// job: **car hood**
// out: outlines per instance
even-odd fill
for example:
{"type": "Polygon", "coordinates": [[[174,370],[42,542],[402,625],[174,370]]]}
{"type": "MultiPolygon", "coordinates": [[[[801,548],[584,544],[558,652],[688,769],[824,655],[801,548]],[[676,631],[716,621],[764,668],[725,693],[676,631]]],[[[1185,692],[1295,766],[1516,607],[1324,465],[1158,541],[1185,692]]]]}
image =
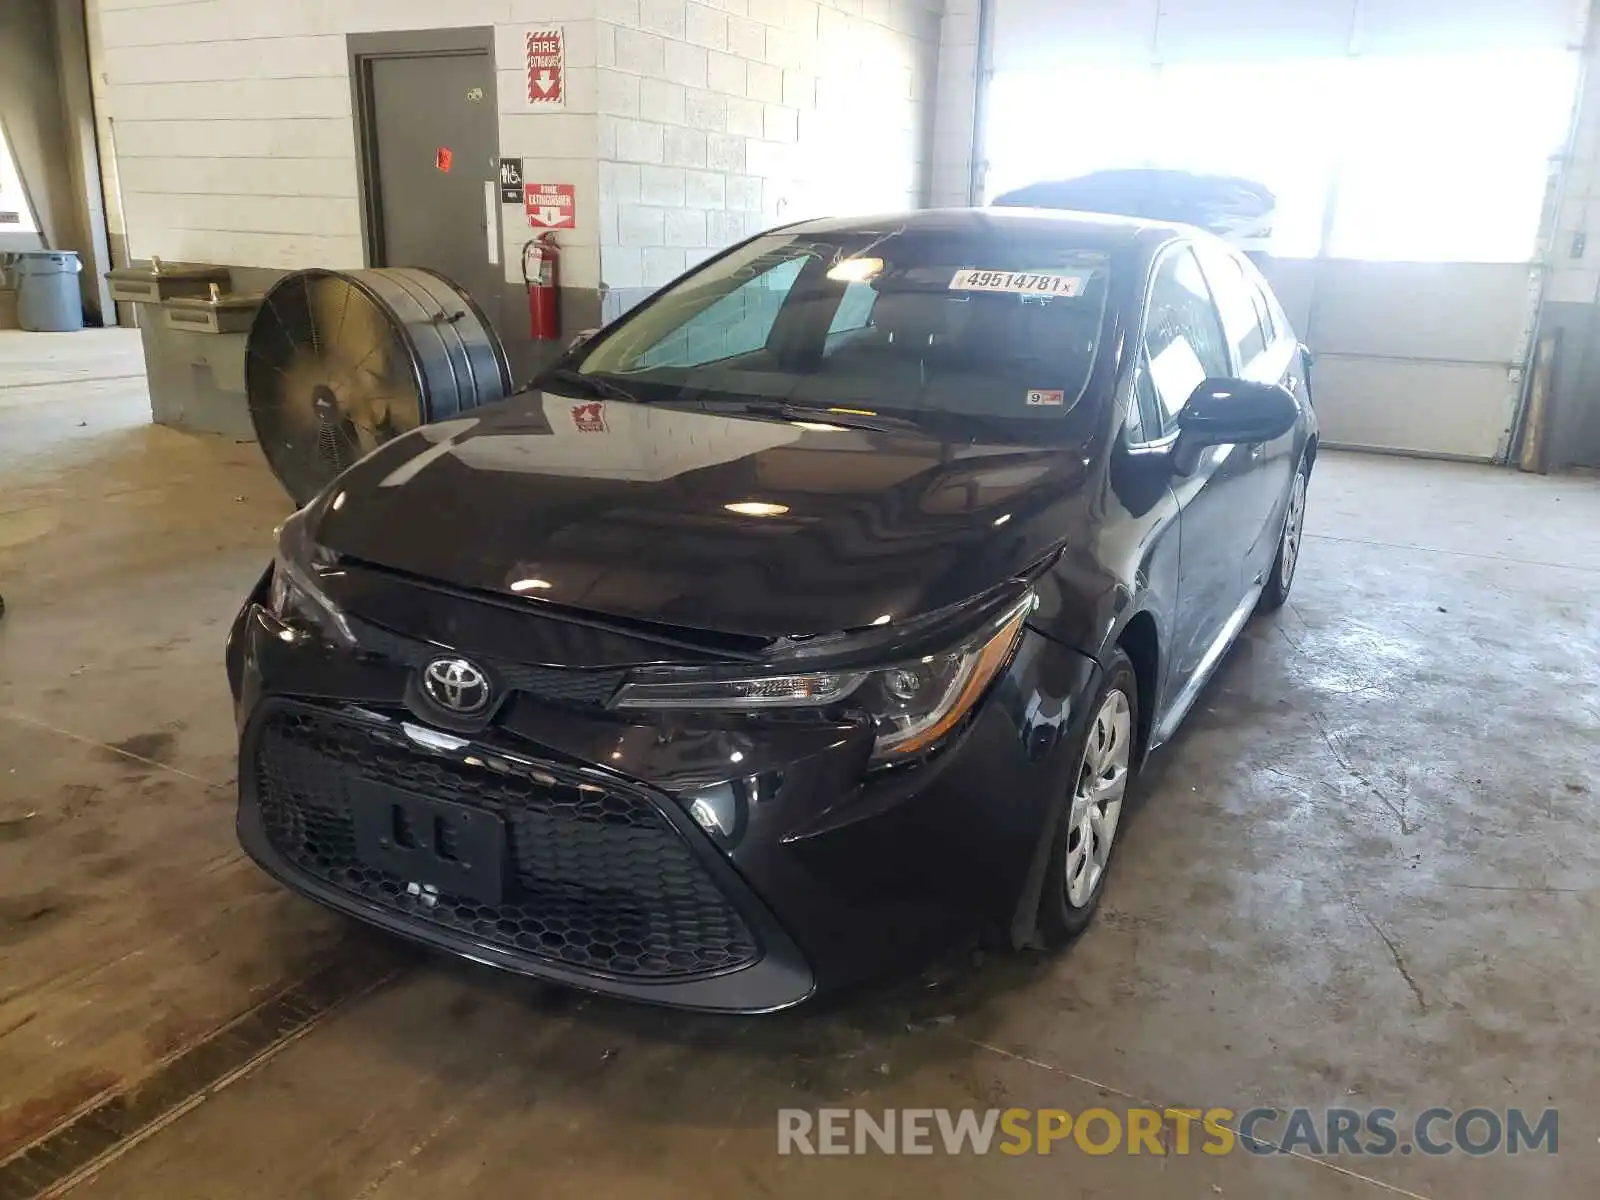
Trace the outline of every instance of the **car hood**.
{"type": "Polygon", "coordinates": [[[1085,458],[1078,447],[981,443],[907,426],[888,431],[810,427],[787,420],[571,397],[534,390],[461,418],[427,426],[387,444],[345,474],[321,500],[313,531],[318,542],[352,559],[467,588],[603,615],[760,637],[806,636],[894,622],[957,604],[1013,577],[1083,530],[1085,458]],[[749,515],[727,507],[751,502],[771,506],[771,515],[749,515]]]}

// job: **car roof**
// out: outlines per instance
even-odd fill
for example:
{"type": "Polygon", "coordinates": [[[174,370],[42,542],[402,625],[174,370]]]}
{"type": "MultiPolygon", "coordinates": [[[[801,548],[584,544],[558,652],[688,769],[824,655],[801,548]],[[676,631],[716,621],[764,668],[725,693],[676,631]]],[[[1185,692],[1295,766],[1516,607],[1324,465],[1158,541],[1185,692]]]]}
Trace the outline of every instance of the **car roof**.
{"type": "Polygon", "coordinates": [[[1165,242],[1182,237],[1207,236],[1200,230],[1173,223],[1123,216],[1062,210],[1009,207],[927,209],[860,217],[811,219],[783,227],[782,232],[826,236],[882,233],[890,230],[957,237],[984,236],[1036,236],[1044,240],[1070,242],[1075,247],[1115,253],[1138,249],[1148,254],[1165,242]]]}

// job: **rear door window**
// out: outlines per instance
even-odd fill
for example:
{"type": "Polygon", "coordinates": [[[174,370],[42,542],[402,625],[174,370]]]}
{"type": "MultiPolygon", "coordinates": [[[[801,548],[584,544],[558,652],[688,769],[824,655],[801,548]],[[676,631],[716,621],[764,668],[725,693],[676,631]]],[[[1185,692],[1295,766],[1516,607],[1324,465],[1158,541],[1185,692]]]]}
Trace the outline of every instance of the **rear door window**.
{"type": "Polygon", "coordinates": [[[1213,293],[1231,347],[1241,368],[1247,370],[1265,350],[1271,339],[1254,283],[1248,279],[1240,263],[1226,249],[1203,243],[1197,250],[1213,293]]]}
{"type": "Polygon", "coordinates": [[[1264,292],[1258,287],[1252,287],[1252,296],[1257,308],[1258,317],[1265,336],[1266,344],[1269,348],[1277,339],[1278,333],[1276,328],[1271,305],[1264,292]]]}

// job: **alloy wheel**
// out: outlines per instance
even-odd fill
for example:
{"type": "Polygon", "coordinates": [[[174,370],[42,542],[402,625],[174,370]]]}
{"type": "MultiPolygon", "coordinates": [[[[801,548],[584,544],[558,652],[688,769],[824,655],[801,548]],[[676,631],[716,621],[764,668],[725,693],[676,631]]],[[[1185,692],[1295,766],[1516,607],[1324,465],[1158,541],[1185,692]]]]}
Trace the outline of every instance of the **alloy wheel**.
{"type": "Polygon", "coordinates": [[[1126,791],[1132,743],[1131,708],[1127,694],[1115,688],[1106,694],[1091,724],[1070,811],[1064,880],[1067,901],[1072,908],[1083,909],[1092,899],[1108,865],[1126,791]]]}
{"type": "Polygon", "coordinates": [[[1285,591],[1292,580],[1297,563],[1302,536],[1307,484],[1304,471],[1297,471],[1292,485],[1283,537],[1280,552],[1279,576],[1285,591]]]}

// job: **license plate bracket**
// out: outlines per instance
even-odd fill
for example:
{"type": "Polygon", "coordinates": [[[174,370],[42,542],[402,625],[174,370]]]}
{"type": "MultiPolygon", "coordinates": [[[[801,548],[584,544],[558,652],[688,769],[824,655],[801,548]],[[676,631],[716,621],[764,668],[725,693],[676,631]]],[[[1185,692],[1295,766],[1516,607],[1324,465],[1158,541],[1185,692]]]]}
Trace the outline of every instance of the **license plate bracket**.
{"type": "Polygon", "coordinates": [[[363,864],[395,874],[411,882],[486,904],[502,903],[508,842],[504,820],[496,813],[420,794],[394,786],[360,778],[349,783],[357,856],[363,864]]]}

